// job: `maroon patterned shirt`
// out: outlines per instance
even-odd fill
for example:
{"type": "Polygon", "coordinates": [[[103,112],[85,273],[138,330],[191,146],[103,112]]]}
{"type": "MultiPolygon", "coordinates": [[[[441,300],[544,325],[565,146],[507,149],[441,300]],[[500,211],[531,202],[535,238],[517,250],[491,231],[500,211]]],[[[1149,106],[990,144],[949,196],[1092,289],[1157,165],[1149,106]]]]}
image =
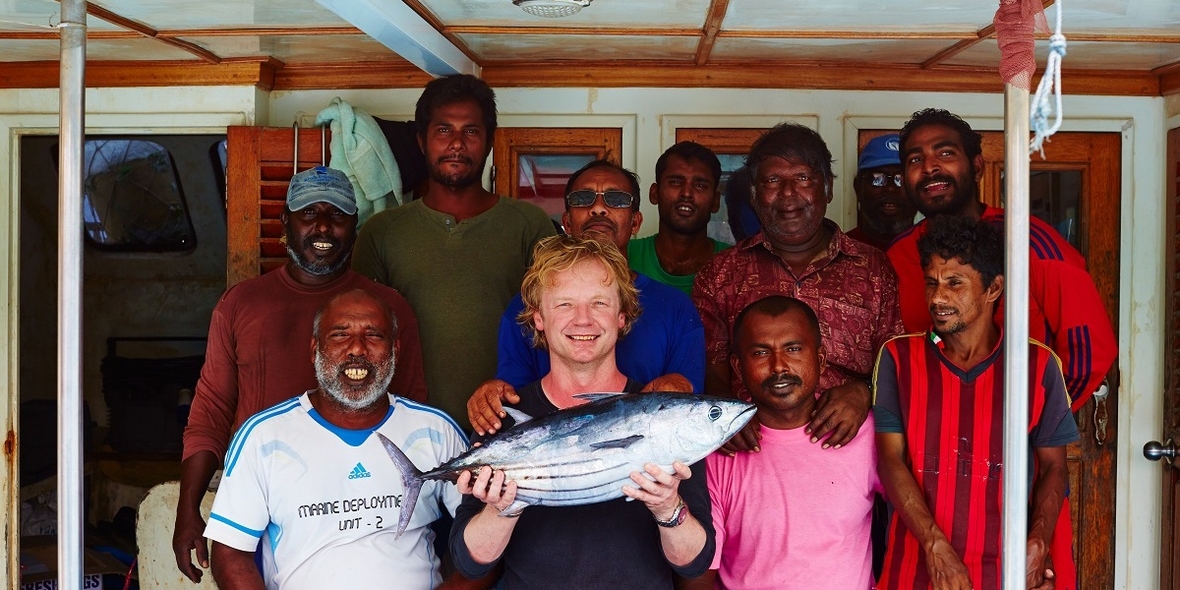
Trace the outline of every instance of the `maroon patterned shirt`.
{"type": "MultiPolygon", "coordinates": [[[[827,365],[819,380],[817,391],[823,391],[852,379],[868,380],[881,346],[889,339],[903,332],[897,289],[897,277],[885,255],[879,250],[848,237],[830,219],[823,222],[833,233],[826,255],[810,264],[798,277],[759,233],[716,255],[698,272],[692,295],[705,327],[707,364],[729,363],[732,327],[737,315],[749,304],[770,295],[784,295],[797,298],[811,306],[818,316],[823,345],[827,353],[827,365]]],[[[731,374],[731,389],[742,398],[749,398],[738,374],[731,374]]]]}

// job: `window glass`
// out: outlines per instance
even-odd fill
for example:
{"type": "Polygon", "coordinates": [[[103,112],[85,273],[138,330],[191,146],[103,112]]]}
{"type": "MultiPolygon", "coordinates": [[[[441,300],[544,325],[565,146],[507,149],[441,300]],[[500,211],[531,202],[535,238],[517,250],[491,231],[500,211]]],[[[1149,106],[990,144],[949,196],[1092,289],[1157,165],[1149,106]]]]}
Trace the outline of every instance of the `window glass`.
{"type": "Polygon", "coordinates": [[[597,158],[592,154],[519,154],[518,161],[517,197],[537,205],[550,215],[559,217],[564,211],[564,189],[571,174],[597,158]]]}
{"type": "MultiPolygon", "coordinates": [[[[1079,235],[1079,228],[1081,213],[1082,172],[1078,170],[1032,170],[1030,174],[1029,194],[1031,214],[1052,226],[1073,246],[1080,251],[1084,250],[1079,235]]],[[[1005,192],[1004,173],[1001,172],[1000,190],[1002,203],[1005,192]]]]}
{"type": "Polygon", "coordinates": [[[195,231],[181,189],[174,162],[166,149],[151,141],[128,139],[89,139],[84,142],[83,187],[83,219],[86,238],[92,245],[104,249],[124,251],[191,251],[196,245],[195,231]]]}

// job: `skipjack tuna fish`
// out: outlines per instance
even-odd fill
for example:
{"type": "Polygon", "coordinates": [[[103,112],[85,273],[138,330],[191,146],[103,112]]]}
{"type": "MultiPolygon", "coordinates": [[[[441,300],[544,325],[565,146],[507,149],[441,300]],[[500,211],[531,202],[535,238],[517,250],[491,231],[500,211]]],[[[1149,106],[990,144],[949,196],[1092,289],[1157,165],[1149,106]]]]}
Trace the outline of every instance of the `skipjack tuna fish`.
{"type": "Polygon", "coordinates": [[[594,400],[535,420],[511,408],[504,408],[517,424],[431,471],[421,473],[395,444],[378,432],[382,444],[401,473],[405,490],[396,535],[404,533],[425,480],[455,481],[463,471],[478,471],[484,464],[505,472],[507,479],[517,481],[516,500],[501,515],[515,514],[529,505],[565,506],[598,503],[623,496],[622,487],[630,483],[630,472],[643,472],[643,464],[652,462],[671,474],[673,461],[694,464],[721,446],[752,418],[756,406],[732,399],[680,393],[646,393],[638,394],[584,394],[578,397],[594,400]]]}

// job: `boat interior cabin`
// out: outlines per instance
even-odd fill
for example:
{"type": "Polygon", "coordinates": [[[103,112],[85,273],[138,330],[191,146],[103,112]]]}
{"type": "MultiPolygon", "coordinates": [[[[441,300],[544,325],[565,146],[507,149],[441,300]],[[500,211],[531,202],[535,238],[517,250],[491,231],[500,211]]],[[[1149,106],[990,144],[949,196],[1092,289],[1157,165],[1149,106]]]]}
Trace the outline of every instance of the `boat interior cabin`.
{"type": "MultiPolygon", "coordinates": [[[[292,172],[331,160],[331,130],[315,125],[322,111],[360,110],[389,124],[392,151],[417,149],[411,132],[398,138],[426,81],[451,73],[477,74],[496,91],[499,125],[483,183],[496,193],[531,200],[552,214],[560,213],[566,176],[594,157],[612,158],[651,184],[658,155],[679,140],[696,140],[720,154],[726,180],[760,133],[779,122],[794,121],[817,129],[834,155],[837,177],[827,215],[847,230],[857,221],[853,182],[859,150],[873,137],[899,129],[915,110],[936,106],[959,114],[985,135],[984,199],[1001,205],[1005,140],[1005,105],[993,0],[154,0],[85,1],[83,228],[82,273],[81,324],[60,333],[57,301],[60,89],[76,66],[62,66],[62,13],[67,1],[11,0],[0,4],[0,160],[8,169],[0,183],[6,259],[0,266],[0,350],[0,422],[5,428],[0,586],[17,589],[33,563],[50,571],[56,530],[56,410],[60,394],[82,399],[86,546],[107,545],[111,555],[138,558],[138,583],[145,588],[187,588],[173,561],[168,531],[144,522],[170,526],[176,498],[144,496],[154,485],[176,478],[184,416],[200,366],[212,308],[227,287],[284,263],[277,216],[292,172]],[[55,364],[62,338],[81,346],[80,388],[59,393],[55,364]]],[[[1119,356],[1109,375],[1109,393],[1077,413],[1082,440],[1069,448],[1071,501],[1081,588],[1180,590],[1180,475],[1166,446],[1180,437],[1180,229],[1176,216],[1180,173],[1180,1],[1161,0],[1033,0],[1018,3],[1044,9],[1048,26],[1031,35],[1039,82],[1050,54],[1049,30],[1060,26],[1068,44],[1060,72],[1062,128],[1030,162],[1030,213],[1049,221],[1084,254],[1118,336],[1119,356]]],[[[733,241],[724,208],[710,225],[710,236],[733,241]]],[[[656,207],[644,199],[642,236],[656,232],[656,207]]],[[[404,169],[403,199],[412,198],[414,177],[404,169]]],[[[125,574],[128,565],[106,561],[107,572],[125,574]]]]}

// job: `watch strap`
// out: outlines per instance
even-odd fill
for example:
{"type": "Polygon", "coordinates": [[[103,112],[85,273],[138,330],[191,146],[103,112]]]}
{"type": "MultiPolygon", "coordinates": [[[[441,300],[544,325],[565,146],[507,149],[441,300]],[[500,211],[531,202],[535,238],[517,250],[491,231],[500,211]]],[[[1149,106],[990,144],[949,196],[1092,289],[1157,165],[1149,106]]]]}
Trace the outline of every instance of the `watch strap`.
{"type": "Polygon", "coordinates": [[[685,503],[681,497],[672,515],[666,520],[655,519],[655,521],[660,527],[671,528],[678,526],[683,523],[688,513],[687,505],[685,503]]]}

